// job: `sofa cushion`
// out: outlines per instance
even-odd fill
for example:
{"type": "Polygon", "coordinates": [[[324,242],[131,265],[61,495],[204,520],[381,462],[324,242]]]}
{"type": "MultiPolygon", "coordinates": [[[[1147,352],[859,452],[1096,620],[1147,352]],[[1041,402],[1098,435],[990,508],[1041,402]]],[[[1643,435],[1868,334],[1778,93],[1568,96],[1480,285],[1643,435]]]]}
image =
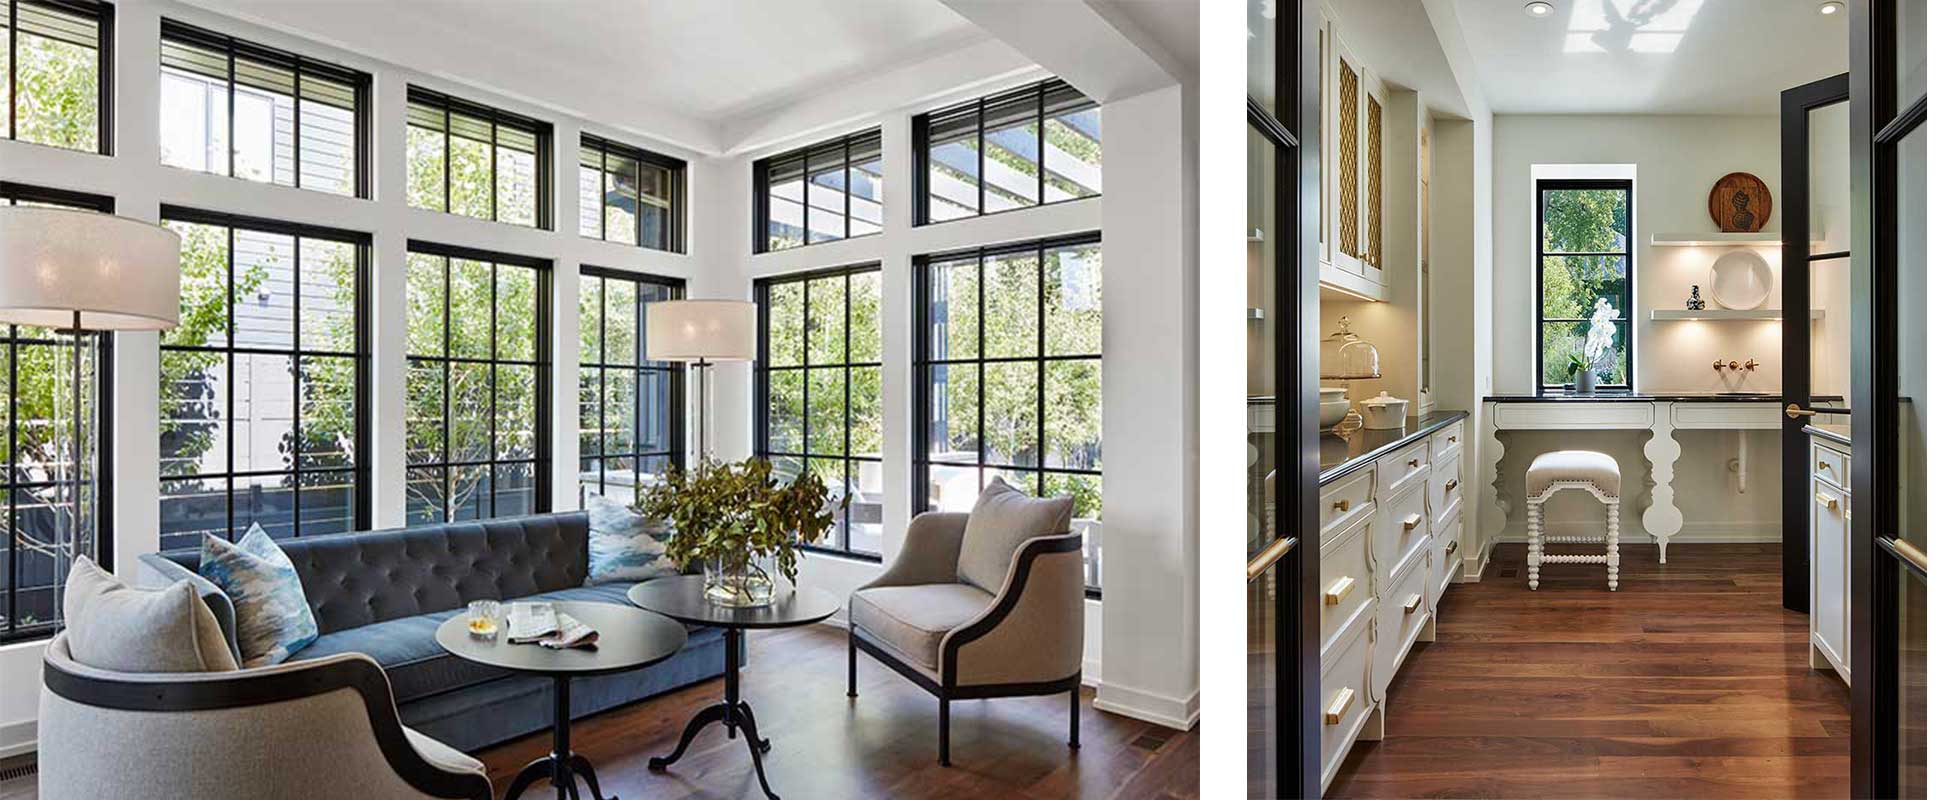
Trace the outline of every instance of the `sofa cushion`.
{"type": "Polygon", "coordinates": [[[233,544],[206,533],[203,538],[198,573],[221,589],[231,601],[235,612],[237,645],[245,668],[278,664],[319,637],[318,624],[291,561],[260,525],[253,523],[244,538],[233,544]]]}
{"type": "Polygon", "coordinates": [[[978,617],[993,602],[993,595],[975,586],[957,583],[875,587],[854,592],[848,614],[851,623],[892,648],[911,662],[928,670],[939,671],[940,644],[947,632],[978,617]]]}
{"type": "MultiPolygon", "coordinates": [[[[397,702],[402,703],[503,678],[511,673],[451,655],[434,638],[439,625],[465,609],[457,608],[385,621],[321,636],[316,643],[298,652],[295,658],[310,659],[350,652],[364,653],[379,663],[386,671],[397,702]]],[[[628,583],[612,583],[593,586],[576,587],[509,600],[525,601],[582,600],[627,604],[628,583]]]]}
{"type": "Polygon", "coordinates": [[[65,640],[71,658],[82,665],[107,670],[136,673],[230,671],[238,668],[216,619],[186,579],[159,590],[131,588],[84,556],[77,558],[64,588],[65,640]]]}
{"type": "Polygon", "coordinates": [[[625,504],[595,493],[586,499],[589,518],[589,554],[588,583],[595,584],[616,581],[641,581],[678,574],[679,569],[666,553],[666,539],[670,533],[668,526],[660,520],[653,520],[625,504]]]}
{"type": "Polygon", "coordinates": [[[963,535],[957,566],[959,578],[994,594],[1002,592],[1016,550],[1029,538],[1067,533],[1070,524],[1073,502],[1071,497],[1037,498],[1022,493],[997,476],[982,492],[970,513],[963,535]]]}

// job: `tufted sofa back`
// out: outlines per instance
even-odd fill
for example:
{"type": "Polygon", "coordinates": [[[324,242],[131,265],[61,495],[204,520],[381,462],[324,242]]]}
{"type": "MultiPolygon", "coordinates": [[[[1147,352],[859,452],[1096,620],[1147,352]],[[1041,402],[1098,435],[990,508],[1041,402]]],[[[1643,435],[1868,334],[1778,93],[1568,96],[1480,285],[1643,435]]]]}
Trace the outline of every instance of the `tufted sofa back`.
{"type": "MultiPolygon", "coordinates": [[[[278,543],[293,562],[322,635],[413,615],[456,609],[476,599],[509,599],[584,585],[588,567],[588,516],[579,511],[446,524],[395,530],[287,539],[278,543]]],[[[198,568],[199,552],[191,548],[158,554],[194,572],[198,568]]]]}

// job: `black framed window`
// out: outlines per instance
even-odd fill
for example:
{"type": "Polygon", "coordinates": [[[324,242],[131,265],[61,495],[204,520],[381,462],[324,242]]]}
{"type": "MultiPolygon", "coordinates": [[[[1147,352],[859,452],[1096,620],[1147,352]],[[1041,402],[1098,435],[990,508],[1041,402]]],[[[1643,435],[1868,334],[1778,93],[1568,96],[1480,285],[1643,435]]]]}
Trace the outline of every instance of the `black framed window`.
{"type": "Polygon", "coordinates": [[[1099,105],[1057,78],[915,117],[915,163],[927,166],[916,170],[916,192],[915,223],[921,225],[1100,195],[1102,186],[1102,125],[1099,105]]]}
{"type": "Polygon", "coordinates": [[[164,19],[161,46],[160,140],[162,164],[210,173],[361,198],[369,196],[367,137],[371,75],[164,19]]]}
{"type": "Polygon", "coordinates": [[[183,237],[180,325],[162,334],[160,360],[161,550],[196,547],[205,533],[235,540],[257,524],[275,538],[366,530],[370,527],[369,476],[369,235],[167,206],[161,212],[166,225],[183,237]]]}
{"type": "Polygon", "coordinates": [[[649,304],[683,298],[684,284],[678,279],[585,266],[581,270],[579,290],[579,481],[583,490],[634,501],[642,487],[653,482],[673,464],[683,463],[685,400],[684,364],[646,359],[644,344],[644,311],[649,304]]]}
{"type": "Polygon", "coordinates": [[[548,340],[549,265],[547,261],[436,244],[410,241],[407,270],[407,452],[406,517],[408,526],[533,513],[549,509],[548,340]]]}
{"type": "Polygon", "coordinates": [[[983,486],[997,476],[1034,495],[1074,497],[1074,527],[1085,532],[1086,585],[1097,588],[1102,479],[1102,264],[1098,234],[923,256],[916,259],[916,430],[915,509],[965,511],[972,507],[983,486]]]}
{"type": "Polygon", "coordinates": [[[882,404],[881,273],[876,263],[759,279],[753,288],[759,308],[759,359],[755,369],[755,454],[772,462],[780,476],[791,479],[809,469],[825,481],[832,497],[850,496],[850,502],[814,549],[878,559],[882,552],[882,517],[884,501],[882,404]]]}
{"type": "Polygon", "coordinates": [[[687,170],[685,161],[584,134],[581,141],[578,182],[579,208],[579,231],[581,236],[676,253],[684,252],[684,216],[687,170]]]}
{"type": "Polygon", "coordinates": [[[1539,391],[1563,389],[1573,382],[1572,357],[1582,355],[1588,358],[1600,388],[1630,390],[1632,386],[1633,260],[1632,181],[1619,179],[1538,180],[1537,185],[1537,378],[1539,391]]]}
{"type": "Polygon", "coordinates": [[[543,229],[551,229],[551,124],[409,85],[407,116],[408,201],[413,207],[543,229]]]}
{"type": "MultiPolygon", "coordinates": [[[[0,643],[48,637],[61,630],[60,599],[69,567],[77,556],[87,556],[113,569],[108,452],[109,398],[109,335],[85,333],[81,340],[81,415],[71,413],[74,337],[31,326],[0,325],[0,389],[5,389],[5,474],[0,476],[0,506],[6,514],[4,550],[0,550],[0,580],[5,580],[0,615],[0,643]],[[79,473],[64,479],[65,456],[55,428],[78,424],[80,428],[61,432],[84,443],[84,456],[79,473]]],[[[0,182],[0,205],[44,206],[113,213],[113,198],[0,182]]]]}
{"type": "Polygon", "coordinates": [[[5,0],[0,7],[0,36],[6,44],[4,63],[0,63],[0,83],[4,83],[7,139],[110,155],[112,124],[112,57],[113,9],[110,4],[79,0],[5,0]]]}
{"type": "Polygon", "coordinates": [[[766,252],[879,233],[883,230],[884,199],[880,131],[876,128],[759,160],[754,165],[754,252],[766,252]]]}

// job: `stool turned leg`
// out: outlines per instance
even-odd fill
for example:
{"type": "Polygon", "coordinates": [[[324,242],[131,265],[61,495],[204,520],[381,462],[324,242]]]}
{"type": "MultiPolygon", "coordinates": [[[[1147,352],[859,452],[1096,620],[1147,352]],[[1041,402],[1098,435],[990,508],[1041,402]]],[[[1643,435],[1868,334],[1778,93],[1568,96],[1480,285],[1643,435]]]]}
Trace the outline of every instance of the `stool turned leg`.
{"type": "Polygon", "coordinates": [[[1606,557],[1609,591],[1617,591],[1620,559],[1619,550],[1619,502],[1613,501],[1606,504],[1607,512],[1607,553],[1606,557]]]}
{"type": "Polygon", "coordinates": [[[1531,590],[1538,589],[1539,571],[1542,555],[1541,522],[1542,504],[1534,501],[1527,504],[1528,576],[1528,585],[1531,590]]]}

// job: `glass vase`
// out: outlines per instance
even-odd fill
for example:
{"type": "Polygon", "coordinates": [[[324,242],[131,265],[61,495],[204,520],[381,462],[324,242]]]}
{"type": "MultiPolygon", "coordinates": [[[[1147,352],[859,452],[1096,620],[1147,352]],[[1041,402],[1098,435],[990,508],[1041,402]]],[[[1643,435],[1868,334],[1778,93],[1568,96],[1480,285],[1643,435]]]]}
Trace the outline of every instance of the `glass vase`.
{"type": "Polygon", "coordinates": [[[753,555],[743,559],[715,559],[705,563],[705,598],[714,604],[730,607],[753,607],[770,605],[774,600],[776,557],[768,555],[753,555]]]}

